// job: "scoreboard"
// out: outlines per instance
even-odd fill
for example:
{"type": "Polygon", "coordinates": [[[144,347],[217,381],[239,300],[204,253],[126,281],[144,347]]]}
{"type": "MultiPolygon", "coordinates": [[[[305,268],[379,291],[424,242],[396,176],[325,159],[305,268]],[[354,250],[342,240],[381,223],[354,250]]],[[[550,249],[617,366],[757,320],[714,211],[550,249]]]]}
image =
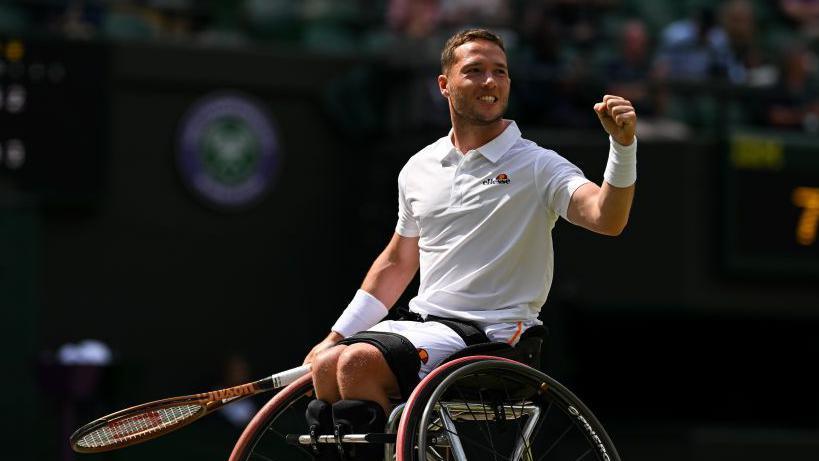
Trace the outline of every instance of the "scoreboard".
{"type": "Polygon", "coordinates": [[[819,278],[819,236],[816,231],[819,226],[819,137],[795,133],[752,131],[736,131],[729,136],[728,148],[723,160],[723,261],[732,274],[763,276],[767,278],[797,278],[810,279],[819,278]]]}
{"type": "Polygon", "coordinates": [[[108,72],[107,54],[104,45],[86,42],[28,40],[10,37],[0,37],[0,181],[50,204],[80,205],[90,203],[98,198],[102,181],[103,155],[108,130],[106,125],[108,72]]]}

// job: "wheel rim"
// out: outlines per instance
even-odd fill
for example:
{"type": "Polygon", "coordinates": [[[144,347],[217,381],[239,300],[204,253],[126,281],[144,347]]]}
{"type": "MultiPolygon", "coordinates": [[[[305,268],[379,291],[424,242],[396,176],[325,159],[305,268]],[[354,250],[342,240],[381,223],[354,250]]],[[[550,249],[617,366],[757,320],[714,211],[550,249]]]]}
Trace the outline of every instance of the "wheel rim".
{"type": "Polygon", "coordinates": [[[250,461],[269,461],[312,460],[313,458],[309,447],[296,446],[288,443],[285,438],[288,434],[303,434],[307,432],[305,417],[306,406],[312,398],[305,394],[313,387],[309,381],[293,390],[291,395],[273,409],[265,421],[256,428],[255,432],[248,442],[240,459],[250,461]]]}
{"type": "Polygon", "coordinates": [[[467,364],[444,378],[431,394],[425,405],[418,425],[415,459],[442,460],[456,459],[483,460],[591,460],[606,461],[619,459],[610,440],[594,416],[575,396],[557,382],[536,370],[513,363],[492,360],[467,364]]]}

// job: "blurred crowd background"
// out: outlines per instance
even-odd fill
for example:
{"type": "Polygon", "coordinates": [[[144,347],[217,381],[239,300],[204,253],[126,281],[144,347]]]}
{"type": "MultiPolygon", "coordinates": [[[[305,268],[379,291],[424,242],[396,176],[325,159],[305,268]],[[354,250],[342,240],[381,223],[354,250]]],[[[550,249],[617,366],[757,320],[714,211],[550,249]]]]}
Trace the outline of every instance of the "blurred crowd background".
{"type": "MultiPolygon", "coordinates": [[[[457,29],[479,24],[496,30],[505,38],[516,82],[512,105],[518,119],[555,126],[587,126],[595,121],[587,117],[590,98],[601,91],[620,94],[632,100],[640,111],[642,135],[679,137],[688,135],[687,128],[718,130],[723,122],[819,132],[819,97],[816,54],[819,49],[819,2],[807,0],[662,1],[642,0],[256,0],[231,1],[225,0],[63,1],[35,0],[0,4],[0,32],[56,37],[72,40],[144,41],[229,47],[295,46],[310,52],[365,58],[376,58],[424,69],[419,76],[430,87],[435,83],[427,78],[440,53],[440,44],[457,29]],[[689,97],[690,84],[709,83],[705,97],[689,97]],[[738,98],[731,90],[746,89],[738,98]]],[[[425,119],[430,112],[418,102],[399,123],[425,124],[441,121],[425,119]]],[[[424,93],[422,83],[408,93],[424,93]]]]}
{"type": "MultiPolygon", "coordinates": [[[[637,194],[628,229],[614,240],[560,222],[555,229],[555,280],[541,317],[551,330],[543,368],[574,391],[598,414],[626,460],[715,461],[816,460],[819,448],[819,378],[813,372],[819,326],[819,0],[32,0],[0,2],[0,320],[7,378],[0,388],[13,397],[2,399],[4,459],[225,459],[245,423],[265,398],[235,406],[168,437],[107,455],[77,456],[68,449],[67,437],[77,426],[101,415],[137,403],[243,383],[298,364],[338,316],[395,227],[396,175],[411,154],[448,132],[447,104],[437,89],[440,48],[454,31],[473,26],[489,27],[504,36],[513,84],[508,117],[516,120],[526,137],[569,158],[592,180],[601,181],[608,143],[591,108],[606,92],[628,97],[638,109],[640,145],[637,194]],[[250,199],[236,200],[249,180],[259,181],[250,199]],[[210,193],[191,179],[197,174],[210,185],[210,193]]],[[[417,279],[398,303],[407,303],[417,279]]]]}

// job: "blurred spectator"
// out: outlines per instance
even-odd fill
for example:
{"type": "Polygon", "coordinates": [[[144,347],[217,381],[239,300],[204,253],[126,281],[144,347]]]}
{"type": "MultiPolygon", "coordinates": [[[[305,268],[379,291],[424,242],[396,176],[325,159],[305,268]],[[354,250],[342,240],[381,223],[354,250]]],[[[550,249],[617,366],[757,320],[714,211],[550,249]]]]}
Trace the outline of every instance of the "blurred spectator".
{"type": "Polygon", "coordinates": [[[761,40],[759,36],[755,10],[753,4],[747,0],[728,0],[720,10],[720,20],[725,33],[728,47],[720,58],[727,73],[728,79],[734,84],[747,84],[753,86],[768,86],[773,84],[776,78],[775,67],[768,63],[763,51],[761,40]]]}
{"type": "Polygon", "coordinates": [[[620,0],[547,0],[543,3],[548,4],[552,13],[562,26],[562,32],[567,38],[569,42],[580,48],[589,48],[599,43],[602,37],[601,30],[601,22],[605,12],[620,3],[620,0]]]}
{"type": "Polygon", "coordinates": [[[510,62],[510,75],[515,82],[510,99],[510,109],[520,119],[549,126],[574,126],[581,127],[588,122],[587,112],[590,105],[583,101],[585,92],[581,85],[586,83],[582,76],[588,76],[591,71],[591,65],[585,61],[586,56],[581,56],[572,47],[551,2],[540,2],[527,4],[521,14],[522,32],[521,47],[510,62]]]}
{"type": "Polygon", "coordinates": [[[753,6],[748,0],[727,0],[720,9],[720,23],[725,34],[726,48],[719,47],[721,65],[727,74],[729,80],[733,83],[744,83],[747,79],[746,64],[750,61],[756,59],[753,55],[755,51],[754,42],[756,27],[755,23],[753,6]]]}
{"type": "Polygon", "coordinates": [[[398,34],[411,39],[421,39],[431,36],[437,29],[440,23],[441,17],[441,6],[439,0],[390,0],[387,13],[387,21],[390,29],[398,34]]]}
{"type": "Polygon", "coordinates": [[[659,75],[669,79],[696,81],[723,79],[735,84],[747,84],[755,86],[764,86],[772,84],[775,78],[773,67],[766,62],[758,34],[754,5],[749,0],[728,0],[720,5],[717,19],[713,9],[707,7],[697,10],[693,18],[674,22],[664,29],[655,64],[659,75]]]}
{"type": "Polygon", "coordinates": [[[819,40],[819,0],[779,0],[779,5],[782,12],[789,20],[796,24],[803,39],[814,41],[819,40]]]}
{"type": "Polygon", "coordinates": [[[655,63],[656,70],[659,76],[667,79],[690,80],[705,80],[725,74],[720,57],[728,53],[726,36],[724,31],[716,24],[714,12],[711,8],[706,7],[696,11],[693,17],[673,22],[663,29],[655,63]]]}
{"type": "Polygon", "coordinates": [[[604,63],[604,76],[607,82],[606,93],[619,95],[630,100],[641,117],[654,115],[656,113],[650,92],[649,80],[651,72],[651,43],[645,23],[639,19],[630,19],[623,24],[619,32],[619,52],[604,63]]]}
{"type": "Polygon", "coordinates": [[[449,120],[446,100],[440,94],[435,77],[439,72],[441,46],[445,39],[441,0],[389,0],[387,12],[387,23],[390,29],[391,39],[384,57],[389,65],[386,74],[382,76],[389,81],[389,89],[383,92],[384,105],[379,118],[383,118],[386,129],[391,132],[410,131],[432,127],[448,126],[449,120]]]}
{"type": "Polygon", "coordinates": [[[442,0],[441,11],[443,20],[447,23],[456,27],[465,26],[478,26],[491,28],[497,30],[507,28],[510,26],[512,15],[512,9],[509,0],[442,0]]]}
{"type": "Polygon", "coordinates": [[[55,22],[58,28],[66,37],[76,39],[89,39],[94,37],[104,18],[104,9],[98,5],[89,5],[82,1],[70,1],[65,5],[65,9],[55,22]]]}
{"type": "Polygon", "coordinates": [[[386,13],[386,21],[388,28],[388,36],[383,38],[382,48],[385,52],[384,57],[390,60],[407,63],[413,66],[424,65],[433,65],[439,60],[440,46],[439,41],[446,39],[441,35],[442,17],[440,0],[389,0],[386,13]]]}
{"type": "Polygon", "coordinates": [[[603,75],[605,79],[605,93],[620,95],[630,100],[637,110],[641,118],[640,136],[644,139],[652,138],[681,139],[688,135],[688,130],[684,125],[663,116],[666,97],[662,88],[656,84],[652,68],[651,41],[646,24],[640,19],[628,19],[619,28],[617,53],[609,57],[603,64],[603,75]]]}
{"type": "Polygon", "coordinates": [[[781,67],[781,76],[769,106],[767,116],[769,124],[775,127],[793,129],[803,129],[810,132],[819,132],[819,79],[817,73],[816,56],[802,43],[797,43],[786,48],[783,53],[781,67]]]}

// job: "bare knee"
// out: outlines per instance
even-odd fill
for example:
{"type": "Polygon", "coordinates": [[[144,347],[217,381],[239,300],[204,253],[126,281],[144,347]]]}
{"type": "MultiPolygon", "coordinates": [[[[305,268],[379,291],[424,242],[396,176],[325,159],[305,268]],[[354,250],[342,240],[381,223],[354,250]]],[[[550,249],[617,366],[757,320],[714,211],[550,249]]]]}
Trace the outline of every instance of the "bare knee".
{"type": "Polygon", "coordinates": [[[344,345],[338,345],[320,352],[314,359],[312,365],[312,371],[314,378],[320,378],[326,375],[330,375],[335,377],[336,373],[337,363],[341,354],[348,347],[344,345]]]}
{"type": "Polygon", "coordinates": [[[380,350],[373,346],[365,343],[357,343],[350,346],[339,354],[337,365],[337,373],[340,385],[342,386],[365,382],[373,384],[377,383],[385,386],[395,379],[383,355],[380,350]]]}
{"type": "Polygon", "coordinates": [[[313,359],[312,366],[312,373],[314,386],[316,390],[318,398],[331,402],[337,401],[340,397],[337,378],[337,365],[339,357],[347,346],[339,345],[321,352],[313,359]]]}

